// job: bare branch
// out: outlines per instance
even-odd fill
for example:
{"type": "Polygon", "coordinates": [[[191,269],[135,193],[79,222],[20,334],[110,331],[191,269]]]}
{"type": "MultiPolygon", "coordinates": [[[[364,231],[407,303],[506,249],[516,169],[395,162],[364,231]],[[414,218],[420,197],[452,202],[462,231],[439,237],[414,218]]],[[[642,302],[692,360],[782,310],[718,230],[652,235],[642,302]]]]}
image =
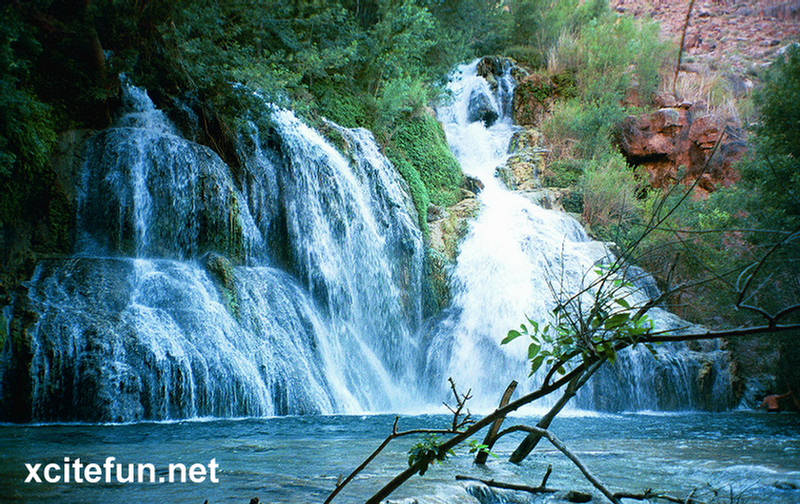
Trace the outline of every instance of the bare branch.
{"type": "Polygon", "coordinates": [[[677,81],[680,68],[687,30],[688,28],[695,0],[690,0],[690,1],[685,20],[682,33],[679,50],[677,63],[676,65],[673,83],[673,93],[677,98],[677,81]]]}
{"type": "MultiPolygon", "coordinates": [[[[506,417],[500,417],[493,422],[482,443],[487,446],[485,450],[479,450],[474,460],[474,464],[485,464],[490,450],[494,445],[496,441],[496,435],[503,423],[506,417]]],[[[507,405],[518,384],[516,381],[512,381],[506,389],[499,404],[499,409],[507,405]]]]}
{"type": "Polygon", "coordinates": [[[730,329],[714,331],[709,330],[704,332],[674,335],[647,335],[642,337],[641,342],[669,342],[692,341],[714,339],[729,337],[746,336],[774,332],[783,332],[800,330],[800,322],[793,324],[781,324],[730,329]]]}
{"type": "Polygon", "coordinates": [[[618,498],[601,482],[594,476],[577,456],[567,448],[561,440],[550,431],[542,428],[523,425],[517,425],[504,430],[503,433],[519,431],[523,431],[537,434],[548,439],[554,447],[560,451],[577,466],[587,480],[614,504],[621,504],[618,498]]]}
{"type": "Polygon", "coordinates": [[[614,495],[621,499],[648,500],[658,499],[680,504],[705,504],[705,502],[694,500],[693,497],[695,490],[692,491],[687,498],[683,499],[666,494],[656,492],[651,489],[648,489],[641,493],[618,492],[614,495]]]}
{"type": "MultiPolygon", "coordinates": [[[[575,377],[567,386],[562,396],[550,410],[537,422],[537,427],[544,429],[548,429],[552,421],[576,393],[601,366],[605,362],[605,358],[602,358],[586,369],[584,373],[575,377]]],[[[537,433],[530,433],[519,445],[510,456],[509,461],[516,464],[521,463],[535,448],[542,436],[537,433]]]]}
{"type": "MultiPolygon", "coordinates": [[[[472,477],[460,475],[456,475],[455,479],[459,481],[472,481],[479,482],[487,486],[504,489],[518,491],[522,491],[535,494],[540,493],[554,493],[560,490],[549,488],[543,486],[535,487],[524,485],[500,482],[492,479],[488,480],[472,477]]],[[[548,468],[552,471],[552,465],[548,468]]]]}

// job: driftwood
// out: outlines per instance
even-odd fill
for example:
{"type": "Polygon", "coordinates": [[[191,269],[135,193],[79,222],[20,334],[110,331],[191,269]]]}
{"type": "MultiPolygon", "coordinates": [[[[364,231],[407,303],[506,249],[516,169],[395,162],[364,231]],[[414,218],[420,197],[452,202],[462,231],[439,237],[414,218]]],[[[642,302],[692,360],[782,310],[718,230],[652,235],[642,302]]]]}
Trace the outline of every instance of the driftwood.
{"type": "Polygon", "coordinates": [[[509,490],[522,491],[536,494],[537,493],[555,493],[559,491],[558,489],[549,488],[540,486],[536,487],[525,485],[501,482],[493,480],[487,480],[461,475],[456,475],[454,479],[461,481],[472,481],[479,482],[487,486],[509,490]]]}
{"type": "Polygon", "coordinates": [[[703,501],[696,500],[693,498],[695,491],[694,489],[686,498],[681,498],[661,493],[656,492],[651,489],[648,489],[641,493],[635,493],[619,492],[614,495],[620,498],[638,500],[648,500],[657,499],[675,503],[678,504],[707,504],[703,501]]]}
{"type": "MultiPolygon", "coordinates": [[[[591,366],[581,375],[576,376],[567,386],[564,393],[557,403],[538,421],[537,427],[544,429],[548,429],[552,421],[569,401],[586,382],[599,368],[603,361],[599,362],[591,366]]],[[[542,436],[538,433],[532,432],[525,438],[510,456],[509,461],[516,464],[521,463],[537,445],[542,436]]]]}
{"type": "MultiPolygon", "coordinates": [[[[487,448],[478,452],[474,460],[474,464],[485,464],[488,457],[489,452],[496,442],[496,436],[503,424],[505,417],[498,417],[491,426],[484,439],[483,443],[487,448]]],[[[508,404],[518,384],[516,381],[512,381],[507,388],[503,395],[497,409],[502,408],[508,404]]]]}
{"type": "MultiPolygon", "coordinates": [[[[479,478],[461,475],[456,475],[455,479],[459,481],[471,481],[478,482],[490,487],[509,490],[526,492],[534,494],[565,492],[567,490],[546,487],[546,482],[552,471],[552,465],[550,465],[540,485],[535,487],[531,486],[497,481],[493,479],[487,480],[479,478]]],[[[680,504],[707,504],[704,502],[693,499],[694,490],[685,498],[681,498],[658,492],[648,489],[641,493],[623,492],[617,492],[612,495],[618,499],[649,500],[657,499],[680,504]]],[[[573,490],[570,490],[566,499],[571,502],[587,502],[591,500],[591,495],[587,493],[573,490]]]]}

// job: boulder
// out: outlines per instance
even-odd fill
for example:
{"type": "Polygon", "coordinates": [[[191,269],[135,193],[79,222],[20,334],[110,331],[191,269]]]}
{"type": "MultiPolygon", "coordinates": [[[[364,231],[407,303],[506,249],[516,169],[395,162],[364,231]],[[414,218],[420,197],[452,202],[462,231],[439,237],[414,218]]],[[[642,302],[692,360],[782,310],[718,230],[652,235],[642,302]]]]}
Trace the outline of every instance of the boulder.
{"type": "Polygon", "coordinates": [[[468,120],[471,122],[482,121],[488,127],[492,125],[499,117],[499,113],[494,104],[492,99],[485,90],[476,87],[470,94],[468,106],[468,120]]]}

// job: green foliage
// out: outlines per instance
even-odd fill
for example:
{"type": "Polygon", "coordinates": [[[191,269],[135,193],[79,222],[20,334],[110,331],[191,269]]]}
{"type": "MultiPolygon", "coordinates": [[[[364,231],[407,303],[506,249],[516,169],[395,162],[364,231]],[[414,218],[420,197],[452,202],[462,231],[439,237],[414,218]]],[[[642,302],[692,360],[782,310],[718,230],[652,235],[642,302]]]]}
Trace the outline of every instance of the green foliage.
{"type": "MultiPolygon", "coordinates": [[[[527,317],[527,324],[521,324],[518,330],[510,330],[500,344],[508,344],[521,337],[528,338],[527,358],[530,362],[530,377],[544,365],[553,369],[559,374],[565,374],[573,358],[589,359],[606,358],[612,363],[616,361],[619,345],[636,345],[653,330],[653,321],[630,304],[627,292],[633,289],[633,284],[622,277],[619,265],[601,265],[593,272],[600,278],[607,277],[609,282],[602,282],[594,289],[592,303],[587,312],[583,314],[580,298],[570,297],[552,309],[551,320],[540,322],[527,317]]],[[[646,347],[655,355],[655,348],[645,342],[646,347]]]]}
{"type": "Polygon", "coordinates": [[[51,107],[42,102],[30,86],[30,80],[34,72],[34,61],[42,48],[14,10],[6,6],[1,12],[5,22],[0,25],[0,121],[0,184],[4,195],[0,204],[0,223],[8,224],[29,212],[37,196],[35,187],[40,179],[49,178],[49,158],[56,141],[55,124],[51,107]]]}
{"type": "Polygon", "coordinates": [[[606,228],[613,227],[625,229],[630,228],[633,221],[639,218],[641,205],[637,195],[642,190],[642,182],[632,167],[629,167],[621,154],[615,152],[600,160],[593,160],[587,164],[581,183],[583,195],[583,216],[585,221],[596,231],[606,228]]]}
{"type": "Polygon", "coordinates": [[[758,197],[750,200],[747,206],[750,212],[758,212],[765,225],[795,227],[800,220],[800,137],[797,133],[800,128],[800,48],[794,47],[784,57],[777,60],[765,75],[764,87],[755,93],[754,102],[762,120],[755,127],[754,152],[740,167],[743,179],[741,186],[758,193],[758,197]]]}
{"type": "Polygon", "coordinates": [[[445,206],[455,205],[459,198],[459,191],[463,178],[458,162],[451,153],[441,126],[431,114],[423,113],[418,115],[408,117],[396,123],[387,142],[386,155],[398,168],[408,182],[423,226],[425,227],[428,203],[445,206]]]}
{"type": "Polygon", "coordinates": [[[417,443],[409,450],[408,465],[411,467],[418,463],[422,463],[419,470],[419,475],[424,475],[427,471],[430,465],[439,462],[444,462],[450,456],[456,454],[452,449],[446,450],[442,449],[440,439],[438,435],[427,435],[421,441],[417,443]]]}
{"type": "Polygon", "coordinates": [[[547,187],[568,187],[578,185],[583,174],[584,162],[580,160],[572,159],[559,159],[552,162],[547,168],[547,170],[543,177],[543,184],[547,187]]]}
{"type": "Polygon", "coordinates": [[[498,458],[497,454],[493,453],[488,445],[481,443],[477,440],[474,439],[469,441],[469,452],[467,452],[471,454],[480,453],[485,453],[493,457],[498,458]]]}

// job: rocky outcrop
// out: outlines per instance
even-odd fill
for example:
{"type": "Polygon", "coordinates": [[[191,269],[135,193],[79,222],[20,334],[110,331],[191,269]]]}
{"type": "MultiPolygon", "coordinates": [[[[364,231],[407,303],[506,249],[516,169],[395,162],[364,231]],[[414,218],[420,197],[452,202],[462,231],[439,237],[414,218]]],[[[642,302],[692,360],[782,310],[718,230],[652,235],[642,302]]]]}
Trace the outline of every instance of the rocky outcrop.
{"type": "Polygon", "coordinates": [[[447,209],[432,205],[428,212],[429,228],[430,233],[429,266],[428,274],[435,297],[435,303],[440,310],[450,303],[450,293],[448,279],[448,272],[455,263],[458,253],[458,245],[469,229],[469,221],[478,214],[480,204],[478,200],[473,193],[471,197],[465,198],[447,209]]]}
{"type": "Polygon", "coordinates": [[[710,193],[721,185],[727,186],[738,180],[739,176],[734,166],[746,150],[743,131],[735,123],[727,122],[707,113],[706,104],[688,102],[676,103],[668,98],[661,98],[661,108],[654,112],[638,116],[630,116],[621,124],[620,147],[630,163],[645,166],[649,173],[651,186],[664,188],[682,178],[681,167],[685,169],[685,183],[691,183],[698,179],[700,192],[710,193]],[[711,156],[717,141],[722,138],[717,152],[711,156]]]}
{"type": "Polygon", "coordinates": [[[543,154],[548,151],[543,146],[543,138],[539,131],[530,127],[524,127],[514,133],[510,142],[509,149],[510,155],[505,164],[496,170],[496,176],[501,179],[508,188],[514,190],[518,189],[525,190],[530,190],[541,186],[541,176],[545,169],[545,162],[543,154]]]}

